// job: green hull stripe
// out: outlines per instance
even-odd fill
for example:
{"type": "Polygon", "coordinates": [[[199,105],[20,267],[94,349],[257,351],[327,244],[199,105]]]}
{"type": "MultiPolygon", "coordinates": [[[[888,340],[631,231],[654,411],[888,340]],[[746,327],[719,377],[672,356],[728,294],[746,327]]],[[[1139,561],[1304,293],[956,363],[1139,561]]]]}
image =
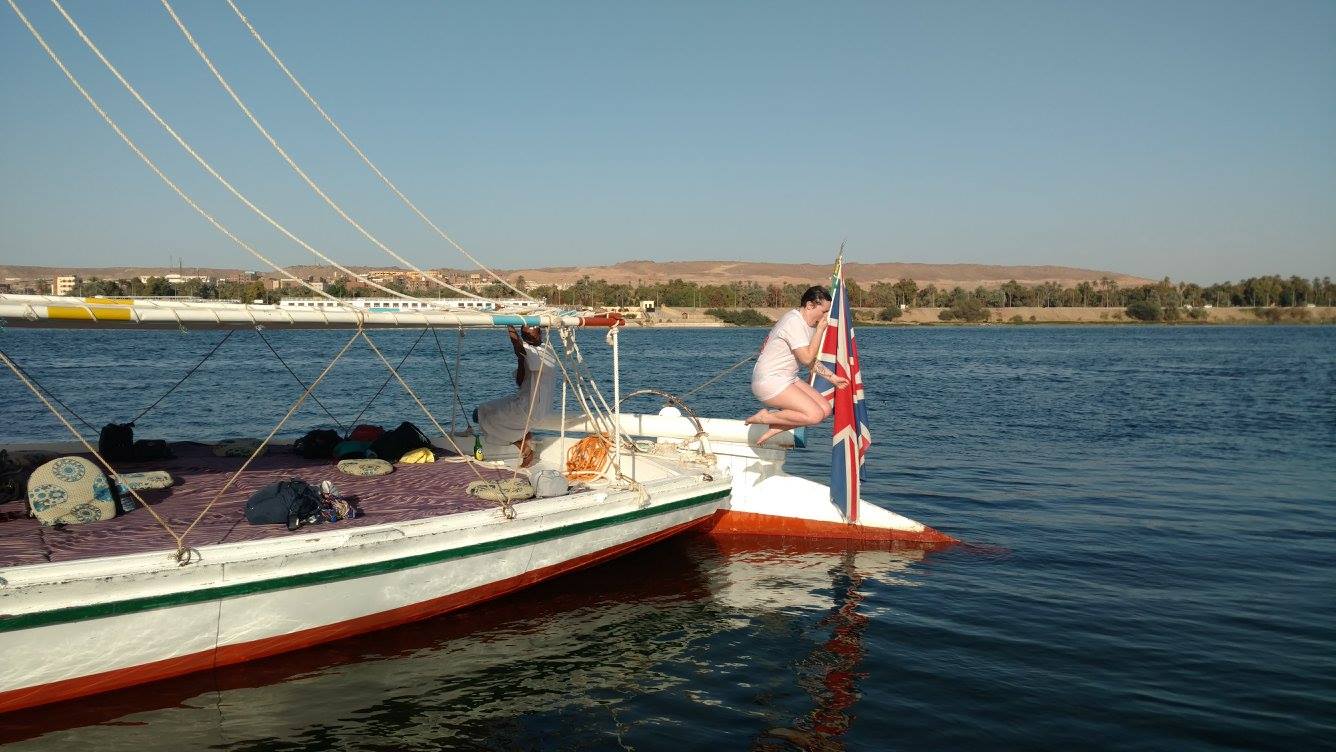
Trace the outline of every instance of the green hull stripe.
{"type": "Polygon", "coordinates": [[[264,580],[84,606],[77,606],[27,614],[0,617],[0,632],[4,632],[163,608],[383,574],[574,535],[590,530],[663,514],[713,501],[728,496],[730,491],[724,490],[614,516],[472,545],[378,562],[264,580]]]}

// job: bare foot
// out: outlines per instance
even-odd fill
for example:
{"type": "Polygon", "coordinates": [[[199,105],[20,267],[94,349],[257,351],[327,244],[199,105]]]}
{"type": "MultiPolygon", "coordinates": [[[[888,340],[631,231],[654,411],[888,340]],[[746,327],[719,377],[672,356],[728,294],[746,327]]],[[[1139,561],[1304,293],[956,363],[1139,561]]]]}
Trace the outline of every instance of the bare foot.
{"type": "Polygon", "coordinates": [[[771,427],[758,438],[755,445],[761,445],[774,436],[788,429],[776,427],[771,427]]]}
{"type": "Polygon", "coordinates": [[[768,419],[770,415],[770,410],[763,408],[756,413],[744,420],[744,424],[748,424],[765,423],[768,419]]]}

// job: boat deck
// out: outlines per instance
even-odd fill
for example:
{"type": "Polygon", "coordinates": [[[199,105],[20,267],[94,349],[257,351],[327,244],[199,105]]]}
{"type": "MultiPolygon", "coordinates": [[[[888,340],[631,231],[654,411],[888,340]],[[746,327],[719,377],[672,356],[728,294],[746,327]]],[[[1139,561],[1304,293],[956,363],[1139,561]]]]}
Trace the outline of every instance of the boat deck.
{"type": "MultiPolygon", "coordinates": [[[[291,453],[289,447],[275,445],[266,456],[257,459],[218,500],[189,535],[186,543],[193,547],[294,535],[282,525],[249,525],[243,515],[244,502],[255,490],[276,481],[296,476],[314,485],[330,479],[343,495],[356,495],[365,516],[332,524],[341,527],[356,527],[406,521],[492,508],[497,504],[466,495],[464,488],[478,476],[466,464],[455,462],[397,465],[393,473],[379,477],[361,477],[344,474],[329,460],[308,460],[291,453]]],[[[0,505],[0,568],[174,549],[173,541],[151,515],[141,508],[111,520],[83,525],[44,527],[26,515],[26,501],[16,500],[0,505]]],[[[167,470],[177,482],[170,488],[138,492],[177,532],[183,532],[241,464],[243,459],[215,457],[209,444],[172,443],[175,459],[117,465],[119,472],[167,470]]],[[[512,471],[479,469],[488,478],[509,478],[512,471]]]]}

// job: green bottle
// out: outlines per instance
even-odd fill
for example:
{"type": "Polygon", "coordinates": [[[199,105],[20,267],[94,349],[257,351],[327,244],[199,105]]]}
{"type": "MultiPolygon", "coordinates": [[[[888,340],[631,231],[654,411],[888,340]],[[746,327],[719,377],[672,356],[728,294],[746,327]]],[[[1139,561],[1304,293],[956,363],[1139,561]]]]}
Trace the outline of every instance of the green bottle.
{"type": "Polygon", "coordinates": [[[473,455],[475,460],[479,461],[483,461],[484,458],[482,446],[481,437],[475,434],[475,441],[473,449],[473,455]]]}

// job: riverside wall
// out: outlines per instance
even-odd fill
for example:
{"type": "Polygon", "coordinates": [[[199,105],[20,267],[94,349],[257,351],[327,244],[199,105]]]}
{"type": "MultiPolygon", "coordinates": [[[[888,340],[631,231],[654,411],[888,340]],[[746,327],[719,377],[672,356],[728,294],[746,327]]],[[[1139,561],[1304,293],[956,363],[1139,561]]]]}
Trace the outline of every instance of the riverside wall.
{"type": "MultiPolygon", "coordinates": [[[[1128,317],[1123,307],[1009,307],[989,309],[989,323],[1023,324],[1034,323],[1093,324],[1131,324],[1142,323],[1128,317]]],[[[1336,307],[1296,308],[1271,308],[1278,321],[1258,316],[1256,309],[1237,307],[1205,308],[1205,319],[1195,320],[1184,317],[1179,323],[1196,324],[1331,323],[1336,323],[1336,307]]],[[[704,313],[705,308],[672,308],[674,315],[655,325],[711,327],[728,326],[704,313]]],[[[912,325],[958,323],[941,321],[939,314],[946,309],[933,307],[907,309],[892,325],[912,325]]],[[[858,308],[857,312],[860,325],[875,323],[880,309],[858,308]]],[[[774,321],[790,308],[756,308],[759,313],[774,321]]]]}

